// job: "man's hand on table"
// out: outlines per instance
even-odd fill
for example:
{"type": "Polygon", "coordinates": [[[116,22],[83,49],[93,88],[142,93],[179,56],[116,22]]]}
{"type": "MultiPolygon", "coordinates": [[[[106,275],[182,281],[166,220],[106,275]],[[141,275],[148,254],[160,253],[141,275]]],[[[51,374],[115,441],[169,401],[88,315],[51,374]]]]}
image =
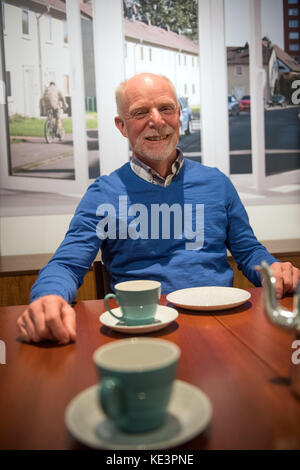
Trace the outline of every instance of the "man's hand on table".
{"type": "Polygon", "coordinates": [[[298,282],[300,278],[300,270],[292,265],[290,262],[276,262],[270,265],[270,266],[276,279],[276,290],[277,298],[282,298],[286,294],[295,292],[298,282]]]}
{"type": "Polygon", "coordinates": [[[40,298],[31,303],[18,319],[17,325],[20,336],[23,341],[35,343],[46,340],[54,341],[60,344],[66,344],[76,339],[76,318],[74,309],[61,297],[56,295],[48,295],[40,298]]]}

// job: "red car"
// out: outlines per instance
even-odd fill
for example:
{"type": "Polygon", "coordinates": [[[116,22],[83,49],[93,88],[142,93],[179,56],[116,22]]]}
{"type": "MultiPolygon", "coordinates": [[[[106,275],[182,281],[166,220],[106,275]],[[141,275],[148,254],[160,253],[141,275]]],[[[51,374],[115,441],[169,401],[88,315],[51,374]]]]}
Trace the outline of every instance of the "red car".
{"type": "Polygon", "coordinates": [[[249,111],[250,109],[250,104],[251,104],[250,100],[250,96],[248,95],[244,95],[239,101],[240,106],[240,110],[243,111],[249,111]]]}

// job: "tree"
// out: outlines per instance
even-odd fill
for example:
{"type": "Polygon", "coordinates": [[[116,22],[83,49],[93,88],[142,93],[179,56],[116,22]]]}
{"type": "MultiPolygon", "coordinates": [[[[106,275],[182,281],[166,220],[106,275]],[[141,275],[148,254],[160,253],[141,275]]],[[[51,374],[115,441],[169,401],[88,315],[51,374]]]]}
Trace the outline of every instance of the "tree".
{"type": "Polygon", "coordinates": [[[174,32],[181,33],[189,37],[194,40],[197,40],[198,36],[197,7],[197,0],[158,0],[154,1],[150,0],[123,0],[124,8],[124,16],[130,19],[134,15],[137,20],[147,23],[150,21],[153,25],[166,29],[167,28],[174,32]]]}

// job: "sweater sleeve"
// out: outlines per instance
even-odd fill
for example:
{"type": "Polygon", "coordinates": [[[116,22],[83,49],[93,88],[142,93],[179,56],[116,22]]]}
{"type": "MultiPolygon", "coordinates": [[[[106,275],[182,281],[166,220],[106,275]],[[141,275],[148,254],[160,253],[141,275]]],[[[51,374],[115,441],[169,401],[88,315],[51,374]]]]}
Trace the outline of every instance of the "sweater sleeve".
{"type": "Polygon", "coordinates": [[[261,281],[259,273],[255,270],[255,266],[260,264],[264,259],[269,265],[279,260],[272,256],[264,246],[257,240],[249,223],[249,218],[236,190],[230,180],[226,176],[227,194],[227,213],[228,217],[227,240],[227,247],[237,263],[238,269],[242,270],[243,274],[256,286],[261,286],[261,281]]]}
{"type": "Polygon", "coordinates": [[[48,264],[41,270],[37,279],[31,290],[30,299],[31,302],[42,296],[52,294],[59,295],[69,302],[71,302],[76,298],[78,287],[82,284],[85,274],[89,269],[101,245],[101,240],[97,237],[96,228],[99,219],[96,215],[97,203],[101,197],[101,192],[98,185],[95,181],[89,188],[79,204],[72,219],[68,230],[63,241],[48,264]]]}

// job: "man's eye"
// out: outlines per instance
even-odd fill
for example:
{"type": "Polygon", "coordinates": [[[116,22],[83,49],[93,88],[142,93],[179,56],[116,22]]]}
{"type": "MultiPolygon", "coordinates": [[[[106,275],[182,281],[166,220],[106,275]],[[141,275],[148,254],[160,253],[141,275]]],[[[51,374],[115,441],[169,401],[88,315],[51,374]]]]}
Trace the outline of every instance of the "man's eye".
{"type": "Polygon", "coordinates": [[[175,108],[172,106],[164,106],[160,108],[160,112],[167,114],[170,114],[175,112],[175,108]]]}
{"type": "Polygon", "coordinates": [[[133,117],[139,119],[144,117],[149,113],[145,110],[139,110],[141,111],[137,111],[133,113],[133,117]]]}

